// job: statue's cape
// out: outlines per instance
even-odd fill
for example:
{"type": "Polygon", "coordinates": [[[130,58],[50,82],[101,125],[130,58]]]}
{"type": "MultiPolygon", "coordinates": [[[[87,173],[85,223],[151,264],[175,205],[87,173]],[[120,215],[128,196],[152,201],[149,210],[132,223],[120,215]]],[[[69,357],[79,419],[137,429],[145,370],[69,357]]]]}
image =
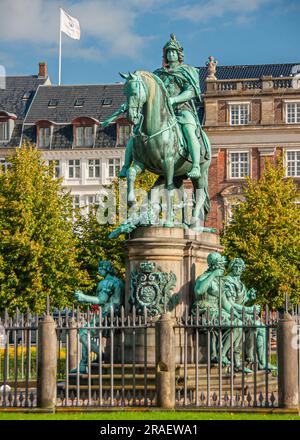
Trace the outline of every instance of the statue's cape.
{"type": "Polygon", "coordinates": [[[169,75],[177,78],[184,82],[186,82],[193,86],[195,93],[196,96],[199,97],[201,92],[199,78],[199,74],[198,70],[194,67],[189,65],[183,64],[182,64],[171,70],[167,70],[166,68],[160,68],[154,71],[154,75],[161,76],[162,74],[167,75],[169,75]]]}

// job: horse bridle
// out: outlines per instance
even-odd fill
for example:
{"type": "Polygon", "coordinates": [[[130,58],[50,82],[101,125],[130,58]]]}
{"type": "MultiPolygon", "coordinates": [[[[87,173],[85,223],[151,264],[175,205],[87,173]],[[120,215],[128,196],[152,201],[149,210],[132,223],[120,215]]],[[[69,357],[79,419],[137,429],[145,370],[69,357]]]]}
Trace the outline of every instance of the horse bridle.
{"type": "MultiPolygon", "coordinates": [[[[171,124],[168,123],[168,126],[163,129],[160,130],[149,136],[142,132],[141,129],[144,120],[144,116],[141,112],[141,110],[136,113],[140,114],[140,118],[139,125],[136,131],[136,132],[133,133],[133,137],[137,137],[140,136],[144,138],[144,142],[147,142],[160,134],[174,127],[177,122],[176,118],[172,115],[172,120],[173,120],[171,124]]],[[[142,107],[140,104],[141,88],[141,83],[146,96],[148,96],[148,91],[141,77],[137,74],[136,75],[137,79],[132,79],[127,82],[138,82],[139,84],[139,97],[138,106],[134,107],[131,107],[131,108],[140,110],[142,107]]]]}

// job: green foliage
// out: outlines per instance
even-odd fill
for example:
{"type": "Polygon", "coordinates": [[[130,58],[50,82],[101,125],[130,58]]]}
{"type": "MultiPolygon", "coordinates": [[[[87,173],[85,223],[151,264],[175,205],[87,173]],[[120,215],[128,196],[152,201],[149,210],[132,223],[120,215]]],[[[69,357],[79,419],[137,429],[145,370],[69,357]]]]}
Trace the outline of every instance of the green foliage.
{"type": "Polygon", "coordinates": [[[234,222],[224,229],[222,236],[222,243],[224,247],[224,253],[230,258],[239,256],[246,261],[246,269],[243,278],[248,286],[257,289],[258,299],[261,303],[266,303],[275,308],[281,306],[287,293],[292,303],[300,303],[300,278],[299,274],[300,252],[300,211],[295,202],[297,198],[297,188],[292,179],[286,178],[281,158],[275,166],[267,162],[264,174],[258,182],[248,179],[248,185],[245,191],[245,201],[239,204],[234,211],[234,222]]]}
{"type": "Polygon", "coordinates": [[[88,283],[87,274],[81,270],[77,257],[77,239],[74,235],[72,217],[73,212],[71,196],[61,190],[61,180],[53,178],[54,169],[42,163],[40,153],[31,146],[23,145],[11,158],[12,168],[0,174],[0,311],[7,307],[9,311],[13,311],[18,307],[22,312],[28,308],[39,313],[45,311],[46,295],[50,296],[51,305],[61,308],[71,304],[71,299],[75,289],[88,283]]]}
{"type": "MultiPolygon", "coordinates": [[[[75,224],[75,233],[80,239],[78,242],[79,260],[84,268],[89,274],[91,287],[88,293],[92,293],[95,289],[95,284],[99,277],[97,273],[98,263],[99,259],[111,261],[116,271],[117,276],[124,278],[125,274],[125,262],[124,235],[113,239],[108,238],[109,234],[120,225],[119,212],[119,206],[122,211],[122,207],[126,202],[126,197],[120,197],[119,188],[119,182],[117,178],[112,185],[114,191],[116,203],[116,224],[99,224],[97,217],[97,210],[92,208],[88,214],[79,209],[76,214],[77,220],[75,224]]],[[[137,177],[136,183],[136,187],[144,190],[148,192],[158,177],[147,171],[137,177]]]]}

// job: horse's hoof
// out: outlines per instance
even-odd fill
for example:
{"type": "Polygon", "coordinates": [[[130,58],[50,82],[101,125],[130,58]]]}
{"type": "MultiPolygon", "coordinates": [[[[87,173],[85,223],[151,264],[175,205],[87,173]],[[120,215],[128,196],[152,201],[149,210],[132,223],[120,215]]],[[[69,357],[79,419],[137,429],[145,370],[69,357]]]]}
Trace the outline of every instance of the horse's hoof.
{"type": "Polygon", "coordinates": [[[136,198],[134,193],[129,193],[128,196],[128,202],[132,203],[136,202],[136,198]]]}
{"type": "Polygon", "coordinates": [[[199,179],[201,176],[200,168],[196,166],[193,166],[191,170],[187,175],[190,179],[199,179]]]}

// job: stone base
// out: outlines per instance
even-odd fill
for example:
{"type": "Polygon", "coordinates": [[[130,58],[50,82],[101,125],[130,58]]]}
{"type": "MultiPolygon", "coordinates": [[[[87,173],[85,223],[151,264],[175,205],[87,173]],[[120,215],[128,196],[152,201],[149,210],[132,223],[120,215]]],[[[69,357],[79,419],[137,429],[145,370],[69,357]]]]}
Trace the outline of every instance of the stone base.
{"type": "Polygon", "coordinates": [[[132,270],[137,268],[141,261],[147,261],[155,262],[162,271],[175,273],[177,280],[174,293],[180,293],[180,302],[175,311],[173,316],[181,316],[185,306],[191,306],[193,299],[193,292],[195,279],[207,269],[207,257],[209,253],[214,251],[219,252],[223,249],[219,242],[219,236],[214,233],[206,232],[195,234],[190,234],[189,231],[182,228],[171,228],[151,226],[149,227],[139,227],[130,234],[130,238],[126,240],[125,244],[126,250],[126,274],[125,307],[129,309],[128,299],[130,295],[130,275],[132,270]]]}
{"type": "MultiPolygon", "coordinates": [[[[130,277],[131,271],[138,268],[139,264],[143,261],[155,262],[157,267],[164,272],[171,272],[175,273],[177,280],[173,293],[179,295],[179,303],[172,312],[172,316],[176,319],[180,318],[184,313],[187,306],[189,309],[193,302],[193,294],[195,279],[207,269],[207,255],[213,251],[220,252],[222,249],[219,242],[219,236],[214,233],[207,232],[192,234],[187,230],[177,227],[171,228],[151,226],[149,227],[139,227],[130,234],[130,238],[126,240],[125,244],[126,248],[126,273],[125,306],[127,312],[129,312],[129,305],[128,300],[130,296],[130,277]]],[[[184,343],[183,330],[176,329],[176,362],[180,363],[183,362],[184,349],[184,343]]],[[[155,362],[155,334],[154,329],[148,329],[147,346],[148,362],[155,362]]],[[[142,335],[139,338],[139,345],[136,351],[136,362],[144,363],[144,345],[142,335]]],[[[188,362],[192,362],[193,352],[192,334],[187,337],[188,342],[187,351],[188,362]]],[[[129,341],[126,345],[126,350],[132,351],[132,343],[129,341]]],[[[127,359],[130,361],[129,353],[127,359]]]]}

